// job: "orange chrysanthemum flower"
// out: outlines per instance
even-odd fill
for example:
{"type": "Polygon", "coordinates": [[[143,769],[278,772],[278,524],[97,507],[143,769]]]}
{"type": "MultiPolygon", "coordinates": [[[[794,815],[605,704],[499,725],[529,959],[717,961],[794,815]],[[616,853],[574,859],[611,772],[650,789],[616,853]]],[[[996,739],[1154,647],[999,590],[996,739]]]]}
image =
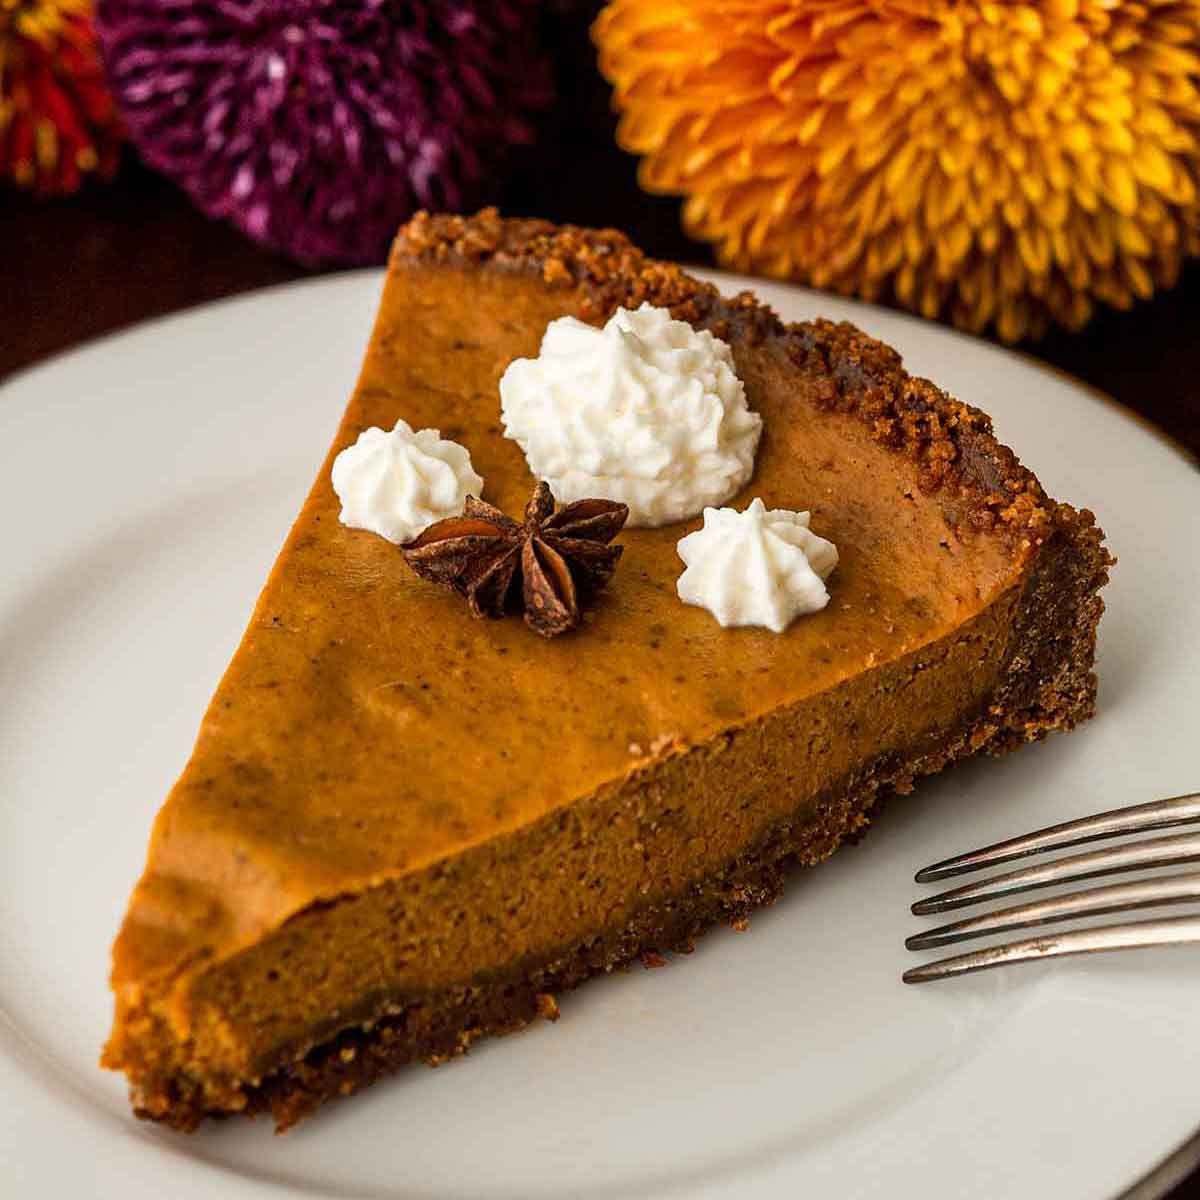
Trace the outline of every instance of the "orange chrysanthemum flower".
{"type": "Polygon", "coordinates": [[[685,195],[684,220],[689,233],[716,243],[722,263],[875,299],[888,299],[975,330],[991,325],[1007,341],[1041,333],[1052,320],[1076,329],[1089,318],[1095,299],[1122,308],[1175,280],[1184,257],[1200,250],[1200,0],[1046,0],[1018,3],[953,0],[613,0],[593,27],[602,70],[615,87],[621,145],[645,157],[639,177],[648,190],[685,195]]]}
{"type": "Polygon", "coordinates": [[[115,171],[123,130],[109,94],[94,37],[91,0],[0,0],[0,177],[44,195],[74,192],[88,173],[107,177],[115,171]]]}

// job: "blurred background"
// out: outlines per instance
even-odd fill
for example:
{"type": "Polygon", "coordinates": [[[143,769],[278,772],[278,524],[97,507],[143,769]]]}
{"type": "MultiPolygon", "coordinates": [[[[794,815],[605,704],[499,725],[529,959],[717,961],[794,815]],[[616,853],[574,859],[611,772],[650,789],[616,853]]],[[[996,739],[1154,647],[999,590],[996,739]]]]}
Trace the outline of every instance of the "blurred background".
{"type": "Polygon", "coordinates": [[[312,274],[382,260],[392,230],[415,207],[470,209],[493,202],[506,214],[623,228],[651,255],[784,277],[911,309],[1011,343],[1120,400],[1195,452],[1200,451],[1200,201],[1200,6],[1094,3],[873,5],[799,0],[620,0],[608,5],[527,1],[331,4],[320,0],[199,5],[181,0],[7,0],[0,3],[0,377],[101,333],[200,302],[312,274]]]}

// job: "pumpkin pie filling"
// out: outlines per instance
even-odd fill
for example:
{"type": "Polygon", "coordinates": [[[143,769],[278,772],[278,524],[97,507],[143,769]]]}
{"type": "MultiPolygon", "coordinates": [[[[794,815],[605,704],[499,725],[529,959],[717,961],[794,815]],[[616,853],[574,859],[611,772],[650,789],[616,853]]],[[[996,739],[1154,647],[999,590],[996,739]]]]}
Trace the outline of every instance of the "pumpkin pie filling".
{"type": "Polygon", "coordinates": [[[783,325],[748,296],[726,300],[674,267],[645,260],[620,234],[503,220],[488,211],[473,218],[417,217],[398,237],[362,373],[332,446],[202,724],[192,757],[156,820],[146,867],[113,950],[116,1017],[104,1064],[127,1072],[138,1112],[187,1130],[209,1115],[270,1109],[280,1128],[410,1060],[440,1061],[480,1036],[558,1013],[554,994],[639,956],[683,946],[718,919],[738,922],[778,893],[790,865],[817,863],[865,826],[882,799],[976,751],[1000,753],[1090,716],[1096,687],[1091,668],[1108,557],[1090,514],[1053,501],[992,434],[987,417],[904,373],[894,352],[844,324],[783,325]],[[812,511],[812,528],[840,549],[829,605],[785,630],[727,629],[676,597],[677,541],[701,521],[622,531],[620,568],[572,633],[543,641],[516,619],[472,620],[463,605],[410,570],[395,545],[339,523],[329,465],[368,426],[432,427],[468,448],[491,505],[519,514],[536,482],[501,426],[496,382],[513,358],[535,355],[546,324],[566,314],[600,325],[616,307],[645,300],[725,339],[763,430],[752,480],[731,502],[812,511]]]}

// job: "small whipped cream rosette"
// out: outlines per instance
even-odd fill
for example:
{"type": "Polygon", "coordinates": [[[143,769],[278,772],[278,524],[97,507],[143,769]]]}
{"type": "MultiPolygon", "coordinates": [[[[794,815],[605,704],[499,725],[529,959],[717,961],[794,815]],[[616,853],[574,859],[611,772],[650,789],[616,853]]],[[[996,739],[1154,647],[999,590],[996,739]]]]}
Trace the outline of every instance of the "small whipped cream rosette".
{"type": "Polygon", "coordinates": [[[677,550],[686,567],[676,584],[679,597],[686,603],[707,608],[723,627],[754,625],[781,633],[796,617],[824,609],[830,598],[824,583],[839,562],[835,545],[810,531],[810,513],[767,509],[758,497],[742,512],[729,508],[706,508],[703,527],[679,540],[677,550]]]}
{"type": "Polygon", "coordinates": [[[479,496],[484,481],[473,469],[468,451],[456,442],[442,439],[437,429],[414,430],[401,418],[390,432],[377,427],[366,428],[354,443],[336,455],[331,474],[333,487],[341,502],[340,521],[348,527],[371,531],[398,545],[409,541],[435,522],[461,513],[468,494],[479,496]]]}
{"type": "Polygon", "coordinates": [[[761,418],[747,407],[744,385],[735,373],[730,345],[712,334],[671,318],[669,310],[645,304],[636,310],[618,309],[602,329],[565,316],[548,324],[538,358],[513,360],[499,382],[505,432],[522,447],[534,478],[547,480],[561,504],[596,496],[628,505],[630,526],[659,526],[693,517],[707,505],[721,504],[750,479],[762,426],[761,418]]]}

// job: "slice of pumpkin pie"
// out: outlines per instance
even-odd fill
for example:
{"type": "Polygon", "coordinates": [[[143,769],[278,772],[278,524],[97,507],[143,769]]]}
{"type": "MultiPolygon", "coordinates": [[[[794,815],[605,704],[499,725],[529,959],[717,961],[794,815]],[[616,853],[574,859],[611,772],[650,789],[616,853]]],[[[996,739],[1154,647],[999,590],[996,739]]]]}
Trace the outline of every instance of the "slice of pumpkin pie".
{"type": "Polygon", "coordinates": [[[1052,500],[993,434],[989,417],[904,372],[898,354],[844,323],[784,324],[746,293],[728,300],[674,266],[648,260],[620,234],[500,218],[490,210],[471,218],[418,216],[398,235],[361,377],[331,449],[204,718],[191,759],[162,808],[112,956],[116,1017],[103,1064],[128,1074],[137,1113],[188,1130],[209,1115],[270,1110],[280,1129],[412,1060],[437,1061],[556,1010],[555,994],[643,954],[667,950],[776,898],[791,867],[818,863],[864,827],[882,800],[968,754],[1005,752],[1091,715],[1095,634],[1109,559],[1091,514],[1052,500]]]}

